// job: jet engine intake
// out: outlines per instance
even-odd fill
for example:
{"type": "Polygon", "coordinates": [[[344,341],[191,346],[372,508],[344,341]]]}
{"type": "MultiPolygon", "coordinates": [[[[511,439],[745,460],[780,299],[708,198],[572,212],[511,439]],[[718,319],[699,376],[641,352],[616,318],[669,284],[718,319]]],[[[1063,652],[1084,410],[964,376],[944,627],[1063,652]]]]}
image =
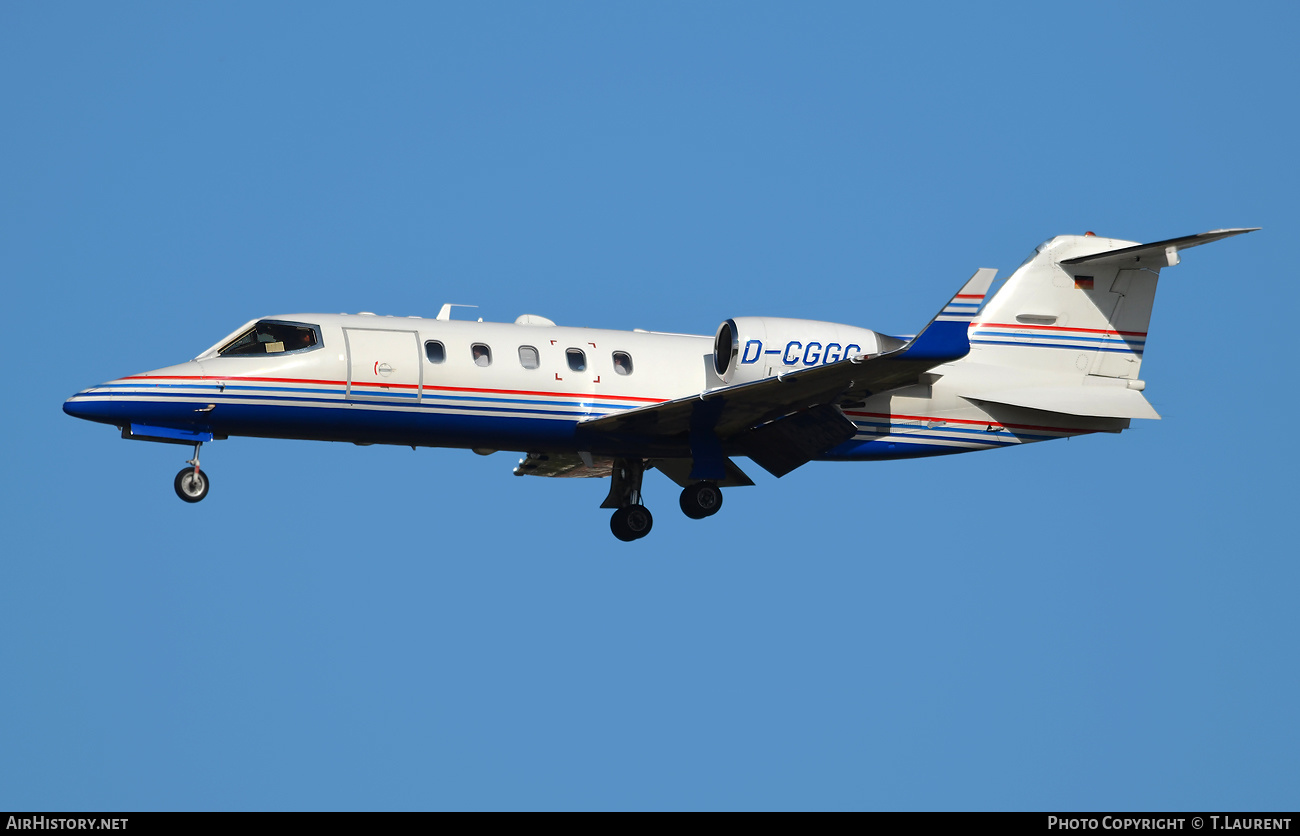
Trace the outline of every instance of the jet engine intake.
{"type": "Polygon", "coordinates": [[[901,344],[895,339],[867,329],[827,322],[773,317],[738,317],[727,320],[719,326],[715,339],[714,366],[718,375],[728,384],[749,382],[796,370],[840,361],[858,355],[880,354],[882,347],[901,344]]]}

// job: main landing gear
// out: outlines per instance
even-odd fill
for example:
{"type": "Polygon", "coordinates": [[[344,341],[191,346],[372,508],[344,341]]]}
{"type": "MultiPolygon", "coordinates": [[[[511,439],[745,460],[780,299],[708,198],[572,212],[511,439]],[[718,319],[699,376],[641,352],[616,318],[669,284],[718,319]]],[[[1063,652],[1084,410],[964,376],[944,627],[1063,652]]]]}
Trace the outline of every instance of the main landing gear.
{"type": "Polygon", "coordinates": [[[681,509],[686,516],[692,519],[703,519],[717,513],[722,506],[723,496],[720,488],[713,482],[701,481],[688,486],[681,492],[679,501],[681,509]]]}
{"type": "MultiPolygon", "coordinates": [[[[601,507],[616,509],[610,521],[611,532],[621,541],[629,542],[647,536],[653,525],[653,515],[642,503],[641,487],[646,463],[639,459],[616,459],[612,470],[610,492],[601,507]]],[[[721,490],[715,482],[701,481],[687,486],[680,495],[680,508],[690,519],[702,519],[713,515],[721,508],[723,499],[721,490]]]]}
{"type": "Polygon", "coordinates": [[[206,497],[209,491],[210,483],[208,476],[200,470],[199,453],[202,442],[194,444],[194,457],[186,463],[191,466],[182,469],[176,476],[174,482],[174,488],[178,496],[183,500],[189,503],[197,503],[206,497]]]}
{"type": "Polygon", "coordinates": [[[611,519],[611,529],[614,535],[620,540],[628,542],[638,539],[647,535],[653,526],[653,517],[650,511],[642,505],[632,505],[617,509],[611,519]]]}
{"type": "Polygon", "coordinates": [[[612,470],[610,492],[600,507],[616,509],[611,519],[610,526],[615,537],[624,542],[629,542],[647,536],[653,525],[653,515],[642,505],[641,490],[645,467],[644,461],[640,459],[615,459],[612,470]]]}

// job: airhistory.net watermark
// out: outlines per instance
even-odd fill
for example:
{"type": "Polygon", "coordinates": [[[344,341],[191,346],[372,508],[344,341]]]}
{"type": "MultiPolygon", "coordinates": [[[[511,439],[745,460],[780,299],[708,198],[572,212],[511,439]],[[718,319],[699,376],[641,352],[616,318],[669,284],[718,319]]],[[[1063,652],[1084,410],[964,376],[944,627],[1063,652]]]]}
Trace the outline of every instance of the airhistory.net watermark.
{"type": "Polygon", "coordinates": [[[128,818],[76,818],[39,816],[19,817],[10,815],[6,822],[6,830],[123,830],[127,828],[128,818]]]}

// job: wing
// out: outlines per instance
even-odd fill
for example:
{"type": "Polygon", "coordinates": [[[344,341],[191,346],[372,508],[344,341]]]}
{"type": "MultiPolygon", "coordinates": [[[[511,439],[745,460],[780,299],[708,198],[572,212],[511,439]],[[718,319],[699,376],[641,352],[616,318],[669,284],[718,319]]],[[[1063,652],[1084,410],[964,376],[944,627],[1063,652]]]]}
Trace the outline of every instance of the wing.
{"type": "Polygon", "coordinates": [[[834,405],[837,401],[854,400],[918,382],[923,374],[938,365],[961,358],[969,352],[968,328],[997,271],[988,268],[977,271],[919,334],[900,348],[874,356],[858,355],[845,360],[743,384],[711,390],[696,395],[580,422],[579,431],[584,434],[663,439],[679,437],[689,445],[693,464],[691,479],[725,479],[727,462],[723,445],[749,457],[779,477],[853,436],[857,429],[834,405]]]}
{"type": "MultiPolygon", "coordinates": [[[[583,453],[552,452],[548,453],[530,453],[520,460],[513,472],[518,476],[538,476],[560,478],[603,478],[611,476],[615,465],[614,459],[607,457],[596,457],[583,453]]],[[[693,482],[689,475],[693,464],[689,458],[654,458],[647,461],[647,467],[657,468],[672,480],[684,488],[693,482]]],[[[754,485],[751,479],[736,465],[728,460],[726,477],[717,480],[718,487],[733,487],[754,485]]]]}

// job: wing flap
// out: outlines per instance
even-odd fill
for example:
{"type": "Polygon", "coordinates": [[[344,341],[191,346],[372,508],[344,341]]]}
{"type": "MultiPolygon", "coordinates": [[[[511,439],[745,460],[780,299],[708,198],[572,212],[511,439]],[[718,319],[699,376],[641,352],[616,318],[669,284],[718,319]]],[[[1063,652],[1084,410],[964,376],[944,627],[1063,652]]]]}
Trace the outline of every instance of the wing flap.
{"type": "Polygon", "coordinates": [[[818,455],[852,438],[858,428],[833,405],[821,404],[753,429],[744,436],[743,443],[746,455],[770,473],[779,478],[808,462],[818,455]]]}
{"type": "MultiPolygon", "coordinates": [[[[656,468],[666,475],[670,480],[683,487],[694,484],[697,480],[691,477],[693,464],[691,459],[679,458],[652,459],[647,462],[647,466],[656,468]]],[[[754,482],[730,459],[726,459],[724,465],[726,474],[723,478],[716,481],[717,486],[722,488],[752,486],[754,482]]]]}

